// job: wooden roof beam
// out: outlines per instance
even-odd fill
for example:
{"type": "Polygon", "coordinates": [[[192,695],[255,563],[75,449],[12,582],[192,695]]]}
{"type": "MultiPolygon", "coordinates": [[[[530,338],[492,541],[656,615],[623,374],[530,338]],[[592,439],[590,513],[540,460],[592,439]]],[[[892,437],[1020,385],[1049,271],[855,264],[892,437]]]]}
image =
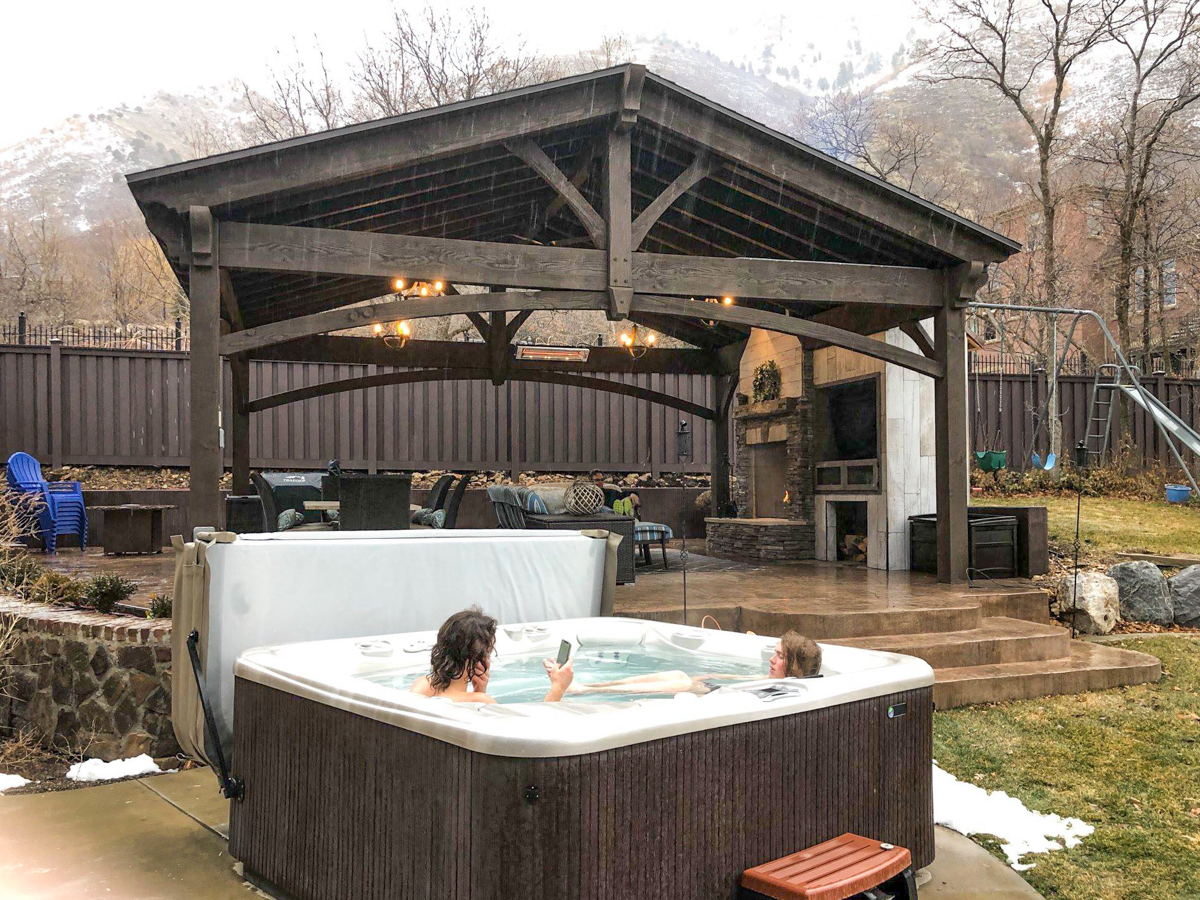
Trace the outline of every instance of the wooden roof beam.
{"type": "Polygon", "coordinates": [[[1011,254],[999,247],[1004,238],[987,239],[979,233],[980,227],[961,219],[961,226],[952,214],[848,167],[843,172],[838,162],[731,112],[718,113],[698,97],[690,102],[672,94],[686,92],[652,77],[642,97],[640,117],[746,167],[794,186],[804,193],[875,222],[962,260],[1001,261],[1011,254]],[[775,140],[763,139],[765,132],[775,140]],[[791,147],[779,146],[784,141],[791,147]]]}
{"type": "MultiPolygon", "coordinates": [[[[592,291],[626,287],[623,274],[612,272],[611,255],[622,263],[621,251],[533,246],[328,229],[222,222],[219,229],[223,266],[286,272],[355,275],[388,278],[403,273],[406,277],[555,290],[592,291]]],[[[897,305],[933,309],[941,306],[947,290],[940,270],[932,269],[791,260],[702,257],[638,252],[630,254],[631,289],[639,293],[693,296],[730,296],[783,301],[897,305]]]]}
{"type": "MultiPolygon", "coordinates": [[[[327,395],[390,385],[429,382],[467,380],[489,380],[492,376],[491,368],[456,368],[452,369],[426,369],[395,372],[345,379],[308,386],[252,400],[246,406],[248,412],[260,412],[286,404],[327,395]]],[[[508,372],[508,380],[583,387],[661,404],[707,420],[714,419],[716,414],[711,408],[650,389],[594,376],[558,371],[527,370],[518,368],[508,372]]]]}
{"type": "Polygon", "coordinates": [[[667,209],[681,196],[703,179],[720,170],[720,164],[702,152],[696,156],[692,163],[659,194],[638,216],[633,222],[632,237],[632,246],[636,250],[644,240],[649,231],[667,209]]]}
{"type": "Polygon", "coordinates": [[[186,163],[138,173],[126,179],[141,207],[154,202],[177,211],[186,211],[192,205],[225,206],[279,192],[296,191],[376,173],[500,143],[508,139],[602,119],[619,113],[622,101],[621,79],[615,71],[610,78],[584,77],[569,79],[549,87],[517,90],[505,96],[482,98],[284,141],[277,144],[219,155],[198,163],[186,163]],[[320,145],[320,154],[312,153],[313,145],[320,145]]]}
{"type": "Polygon", "coordinates": [[[531,138],[524,138],[506,142],[504,146],[536,172],[551,186],[573,211],[590,236],[595,247],[602,250],[607,244],[607,234],[604,221],[579,190],[531,138]]]}

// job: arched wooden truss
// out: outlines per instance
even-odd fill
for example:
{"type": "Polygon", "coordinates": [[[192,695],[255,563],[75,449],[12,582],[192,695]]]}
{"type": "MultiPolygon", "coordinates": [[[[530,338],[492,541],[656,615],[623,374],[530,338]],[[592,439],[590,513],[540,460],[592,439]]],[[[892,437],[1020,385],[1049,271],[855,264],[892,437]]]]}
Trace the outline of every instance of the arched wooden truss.
{"type": "MultiPolygon", "coordinates": [[[[671,406],[714,421],[714,447],[727,447],[730,402],[745,341],[753,328],[796,336],[806,348],[837,346],[916,371],[936,380],[939,578],[962,578],[966,569],[966,378],[963,304],[973,296],[987,266],[1020,249],[1010,241],[630,65],[129,176],[130,189],[191,298],[192,511],[199,521],[219,521],[220,359],[230,357],[233,377],[232,441],[235,489],[244,489],[248,476],[249,414],[283,403],[363,387],[437,379],[512,380],[581,385],[671,406]],[[597,348],[582,366],[518,361],[512,346],[524,321],[537,310],[598,310],[678,338],[688,349],[653,349],[636,361],[616,348],[597,348]],[[250,357],[361,362],[408,367],[409,371],[336,382],[251,400],[247,370],[250,357]],[[452,344],[418,341],[389,354],[377,340],[340,338],[332,333],[368,324],[466,314],[483,340],[452,344]],[[604,372],[705,372],[717,381],[713,408],[600,378],[604,372]],[[426,299],[396,299],[388,286],[396,276],[445,282],[464,290],[426,299]],[[896,326],[910,336],[919,353],[889,344],[876,336],[896,326]],[[737,298],[732,306],[700,302],[723,294],[737,298]],[[933,319],[932,336],[918,322],[933,319]]],[[[713,462],[713,502],[727,498],[728,460],[719,451],[713,462]]]]}

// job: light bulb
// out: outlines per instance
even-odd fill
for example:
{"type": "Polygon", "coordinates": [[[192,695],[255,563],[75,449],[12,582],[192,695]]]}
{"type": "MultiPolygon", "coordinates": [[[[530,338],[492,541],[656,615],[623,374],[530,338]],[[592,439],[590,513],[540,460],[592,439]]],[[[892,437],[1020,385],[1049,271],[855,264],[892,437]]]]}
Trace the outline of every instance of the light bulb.
{"type": "Polygon", "coordinates": [[[402,336],[407,337],[411,335],[411,327],[407,321],[402,321],[397,324],[397,333],[402,336]]]}
{"type": "Polygon", "coordinates": [[[373,327],[374,334],[378,335],[382,333],[383,329],[383,325],[376,323],[373,327]]]}
{"type": "Polygon", "coordinates": [[[402,291],[406,288],[406,284],[405,279],[401,278],[396,278],[393,283],[394,290],[398,292],[402,291]]]}
{"type": "Polygon", "coordinates": [[[620,340],[623,345],[628,346],[632,345],[632,337],[627,333],[622,333],[620,336],[620,340]]]}
{"type": "Polygon", "coordinates": [[[652,331],[646,335],[645,340],[646,345],[653,345],[656,341],[656,336],[652,331]]]}
{"type": "Polygon", "coordinates": [[[434,282],[434,290],[440,292],[444,289],[444,283],[440,280],[434,282]]]}
{"type": "Polygon", "coordinates": [[[721,299],[724,306],[732,305],[734,301],[732,296],[726,296],[721,299]]]}
{"type": "Polygon", "coordinates": [[[429,295],[429,287],[423,284],[420,289],[420,295],[424,297],[429,295]]]}

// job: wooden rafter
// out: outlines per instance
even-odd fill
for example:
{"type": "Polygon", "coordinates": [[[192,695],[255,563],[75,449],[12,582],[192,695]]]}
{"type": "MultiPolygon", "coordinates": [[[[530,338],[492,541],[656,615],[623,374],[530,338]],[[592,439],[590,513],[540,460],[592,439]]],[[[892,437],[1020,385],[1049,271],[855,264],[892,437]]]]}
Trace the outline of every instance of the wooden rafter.
{"type": "MultiPolygon", "coordinates": [[[[260,412],[282,405],[337,393],[391,385],[443,381],[470,380],[488,380],[492,378],[492,369],[484,368],[427,369],[387,373],[353,378],[312,385],[253,400],[247,406],[248,412],[260,412]]],[[[592,376],[556,371],[514,369],[508,373],[508,380],[582,387],[661,404],[704,419],[715,419],[715,412],[710,408],[654,390],[592,376]]]]}
{"type": "Polygon", "coordinates": [[[590,236],[595,247],[601,249],[606,246],[607,236],[604,221],[578,189],[535,142],[530,137],[505,142],[504,147],[521,159],[550,185],[574,212],[590,236]]]}
{"type": "MultiPolygon", "coordinates": [[[[466,283],[569,290],[604,290],[623,286],[618,266],[617,285],[610,284],[609,261],[624,258],[613,246],[607,252],[593,249],[531,246],[400,235],[229,222],[220,223],[223,265],[235,268],[370,276],[389,278],[401,273],[410,278],[451,280],[466,283]]],[[[940,305],[946,288],[940,270],[798,260],[738,259],[638,252],[631,254],[632,289],[639,293],[715,296],[755,297],[769,300],[892,305],[934,308],[940,305]]]]}
{"type": "MultiPolygon", "coordinates": [[[[864,335],[805,319],[747,307],[704,304],[703,316],[711,319],[755,327],[838,346],[934,377],[941,377],[945,369],[940,363],[915,353],[892,346],[864,335]]],[[[687,317],[696,316],[698,304],[692,301],[669,297],[657,297],[638,294],[635,299],[635,308],[642,311],[687,317]]]]}
{"type": "MultiPolygon", "coordinates": [[[[482,342],[411,340],[402,348],[394,350],[375,338],[340,335],[318,335],[256,349],[245,354],[250,359],[296,362],[326,362],[353,365],[371,365],[414,368],[486,368],[489,364],[489,348],[482,342]]],[[[589,347],[587,360],[570,364],[515,358],[516,348],[509,346],[510,367],[526,370],[560,370],[580,373],[633,374],[661,373],[682,375],[713,374],[729,370],[713,350],[654,347],[636,360],[621,347],[589,347]]]]}
{"type": "Polygon", "coordinates": [[[924,356],[931,359],[936,358],[936,352],[932,340],[926,332],[920,322],[913,321],[904,323],[899,326],[902,332],[912,339],[924,356]]]}
{"type": "Polygon", "coordinates": [[[666,210],[672,206],[675,201],[699,182],[720,169],[720,164],[706,154],[699,154],[683,172],[644,209],[633,222],[632,231],[632,245],[634,249],[638,248],[650,230],[666,210]]]}

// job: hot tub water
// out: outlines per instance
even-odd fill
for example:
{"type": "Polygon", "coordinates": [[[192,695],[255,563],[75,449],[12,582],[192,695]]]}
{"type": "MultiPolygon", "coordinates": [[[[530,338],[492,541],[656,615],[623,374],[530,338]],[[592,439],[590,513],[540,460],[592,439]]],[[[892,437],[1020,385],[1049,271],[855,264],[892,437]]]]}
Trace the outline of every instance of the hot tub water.
{"type": "MultiPolygon", "coordinates": [[[[578,647],[573,654],[575,683],[585,685],[608,682],[641,675],[678,670],[702,681],[708,676],[734,676],[746,680],[761,679],[767,676],[767,662],[700,652],[690,652],[670,646],[655,646],[652,651],[640,645],[610,645],[578,647]]],[[[549,687],[549,681],[542,662],[550,654],[540,652],[494,658],[487,693],[503,704],[542,701],[549,687]]],[[[407,691],[417,678],[428,673],[428,665],[362,675],[364,679],[377,684],[407,691]]],[[[626,702],[670,696],[661,692],[599,692],[567,693],[562,702],[626,702]]],[[[713,690],[734,682],[721,678],[712,678],[708,684],[713,690]]]]}

